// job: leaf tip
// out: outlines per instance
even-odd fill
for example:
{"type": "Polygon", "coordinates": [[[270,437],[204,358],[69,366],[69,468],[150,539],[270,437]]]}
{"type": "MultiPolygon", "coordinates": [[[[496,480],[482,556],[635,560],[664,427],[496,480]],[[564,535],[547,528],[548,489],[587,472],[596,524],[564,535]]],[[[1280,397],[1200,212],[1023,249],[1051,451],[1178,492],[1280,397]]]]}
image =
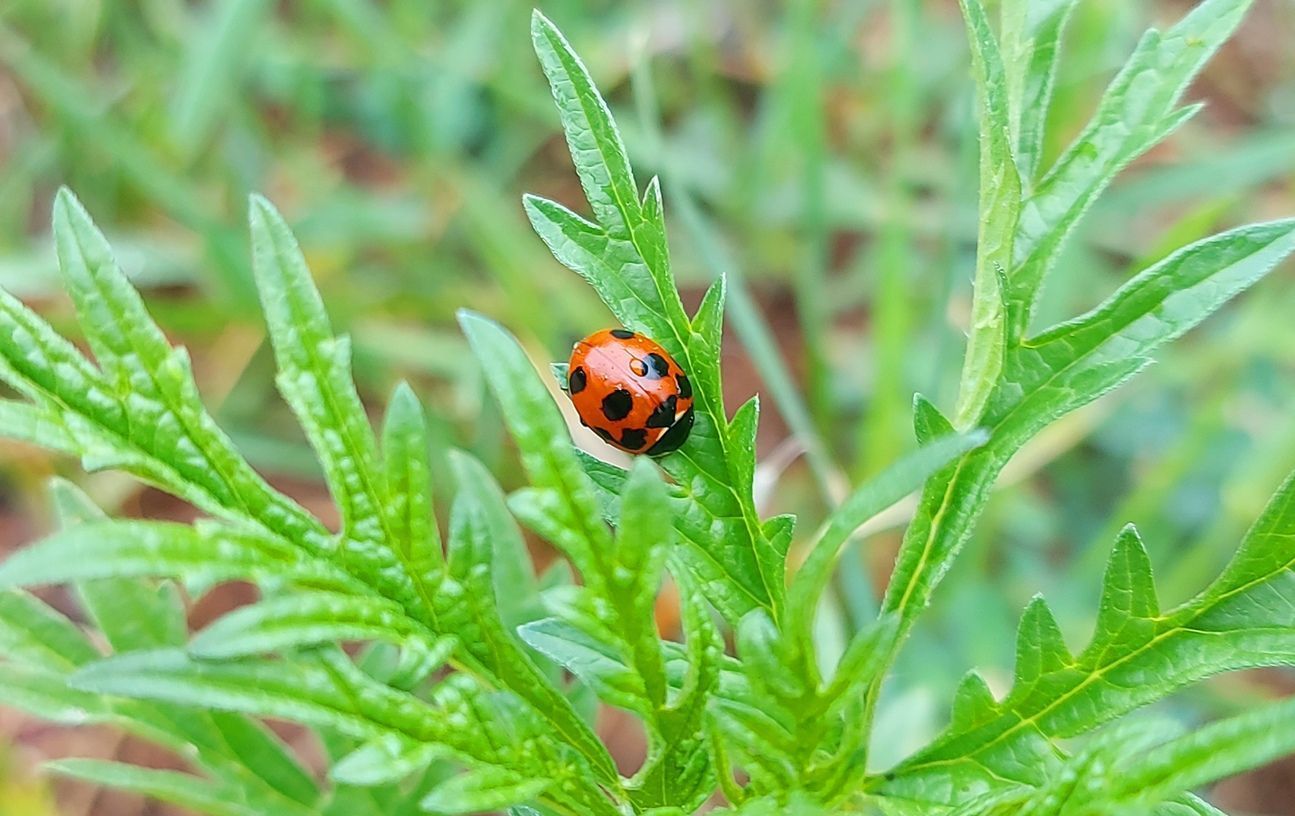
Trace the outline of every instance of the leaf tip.
{"type": "Polygon", "coordinates": [[[1042,594],[1036,594],[1031,600],[1021,618],[1018,629],[1016,649],[1016,673],[1018,681],[1035,679],[1043,674],[1059,669],[1072,659],[1053,613],[1042,594]]]}
{"type": "Polygon", "coordinates": [[[273,204],[263,195],[259,193],[251,193],[248,197],[248,203],[249,221],[255,223],[262,222],[279,214],[273,204]]]}
{"type": "Polygon", "coordinates": [[[70,218],[78,216],[89,219],[83,206],[73,191],[66,185],[61,185],[56,193],[53,208],[54,225],[56,230],[70,218]]]}
{"type": "Polygon", "coordinates": [[[395,387],[388,402],[388,411],[403,416],[415,415],[421,412],[421,402],[410,384],[405,380],[400,380],[395,387]]]}
{"type": "Polygon", "coordinates": [[[474,330],[482,326],[490,324],[492,321],[479,313],[466,308],[458,308],[455,313],[456,319],[464,333],[471,336],[474,330]]]}
{"type": "Polygon", "coordinates": [[[914,395],[913,405],[915,437],[920,444],[924,445],[935,439],[954,433],[954,428],[951,422],[943,415],[939,409],[922,394],[918,393],[914,395]]]}
{"type": "Polygon", "coordinates": [[[538,8],[533,8],[531,16],[531,30],[532,38],[538,43],[541,39],[549,36],[557,31],[556,27],[548,17],[538,8]]]}

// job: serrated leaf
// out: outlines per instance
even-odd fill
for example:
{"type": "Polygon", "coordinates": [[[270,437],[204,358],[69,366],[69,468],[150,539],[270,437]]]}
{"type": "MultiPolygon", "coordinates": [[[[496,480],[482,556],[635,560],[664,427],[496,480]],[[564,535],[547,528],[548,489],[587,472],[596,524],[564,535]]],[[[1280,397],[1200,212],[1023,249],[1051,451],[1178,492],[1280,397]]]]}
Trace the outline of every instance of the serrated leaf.
{"type": "Polygon", "coordinates": [[[1136,276],[1099,306],[1083,316],[1057,326],[1009,353],[1004,387],[994,396],[985,423],[1010,426],[1019,434],[1096,399],[1139,371],[1155,350],[1190,330],[1231,298],[1250,287],[1295,249],[1295,219],[1239,228],[1187,246],[1136,276]]]}
{"type": "Polygon", "coordinates": [[[598,221],[613,234],[629,236],[631,227],[627,220],[641,218],[639,196],[625,148],[610,112],[581,61],[559,31],[537,10],[532,16],[531,33],[536,52],[552,89],[583,188],[598,221]]]}
{"type": "MultiPolygon", "coordinates": [[[[114,650],[120,652],[141,648],[152,648],[183,645],[188,635],[184,606],[174,585],[168,582],[154,585],[140,580],[111,578],[85,582],[76,587],[81,603],[114,650]]],[[[65,480],[57,478],[50,481],[50,493],[61,528],[88,521],[102,521],[106,515],[78,487],[65,480]]]]}
{"type": "Polygon", "coordinates": [[[985,446],[969,453],[928,484],[900,550],[894,575],[883,601],[883,612],[902,611],[901,634],[909,629],[962,546],[999,471],[1021,446],[1049,423],[1105,394],[1145,367],[1156,349],[1186,332],[1241,291],[1256,282],[1295,249],[1295,220],[1240,228],[1187,247],[1140,274],[1087,315],[1059,326],[1009,351],[1003,383],[992,398],[983,421],[991,436],[985,446]]]}
{"type": "Polygon", "coordinates": [[[51,397],[66,407],[61,420],[81,449],[88,466],[120,466],[219,516],[257,524],[276,534],[288,534],[304,543],[318,543],[324,534],[323,527],[292,501],[270,488],[241,457],[202,406],[184,350],[172,348],[145,309],[141,299],[118,268],[108,244],[74,196],[65,189],[59,192],[54,209],[54,229],[61,273],[77,308],[78,318],[103,370],[103,376],[36,317],[6,295],[0,298],[0,322],[9,323],[16,345],[0,351],[7,359],[15,387],[38,400],[51,397]]]}
{"type": "Polygon", "coordinates": [[[260,196],[251,197],[249,207],[253,255],[253,268],[278,367],[277,383],[319,456],[332,494],[342,518],[343,536],[355,542],[391,546],[394,540],[384,515],[385,483],[378,465],[377,443],[351,377],[349,339],[334,336],[325,309],[294,235],[272,204],[260,196]]]}
{"type": "Polygon", "coordinates": [[[524,652],[513,628],[505,628],[500,616],[504,607],[496,598],[514,591],[494,574],[500,560],[518,557],[519,540],[509,544],[505,539],[518,535],[503,503],[502,492],[480,464],[465,454],[456,453],[453,458],[459,489],[452,508],[448,554],[451,573],[465,586],[460,606],[471,622],[459,644],[471,660],[490,676],[497,677],[545,719],[552,730],[581,752],[604,785],[617,779],[611,757],[585,721],[581,719],[568,698],[557,689],[524,652]]]}
{"type": "Polygon", "coordinates": [[[430,702],[381,685],[362,672],[339,652],[321,651],[313,661],[279,661],[199,662],[174,649],[114,657],[80,670],[73,678],[74,686],[85,690],[296,721],[321,729],[334,730],[364,740],[394,734],[424,744],[436,743],[472,763],[474,768],[513,767],[521,774],[532,770],[539,779],[558,773],[571,777],[571,784],[554,794],[561,805],[577,812],[607,813],[606,799],[587,777],[574,777],[575,769],[565,760],[554,762],[537,746],[548,738],[543,730],[506,696],[485,696],[475,681],[462,675],[453,676],[436,689],[430,702]]]}
{"type": "Polygon", "coordinates": [[[955,693],[951,716],[951,728],[965,730],[975,726],[994,715],[997,709],[997,701],[982,675],[973,671],[963,677],[955,693]]]}
{"type": "Polygon", "coordinates": [[[1150,559],[1136,529],[1130,525],[1121,532],[1109,560],[1103,585],[1096,627],[1099,639],[1116,639],[1124,628],[1139,621],[1151,621],[1159,616],[1159,606],[1153,581],[1150,559]]]}
{"type": "Polygon", "coordinates": [[[736,412],[730,421],[728,429],[728,438],[729,444],[734,453],[729,462],[731,479],[736,487],[745,494],[752,490],[755,465],[756,443],[760,410],[760,401],[757,394],[743,404],[736,412]]]}
{"type": "Polygon", "coordinates": [[[742,619],[736,631],[737,652],[752,687],[760,690],[771,700],[797,700],[803,698],[810,690],[807,677],[796,671],[790,657],[789,645],[768,614],[760,610],[754,610],[742,619]]]}
{"type": "Polygon", "coordinates": [[[322,728],[334,728],[360,738],[375,737],[383,733],[384,726],[418,739],[425,738],[440,730],[431,707],[393,690],[371,695],[363,701],[366,708],[359,710],[340,679],[321,668],[283,661],[206,662],[189,658],[183,650],[140,651],[109,658],[82,668],[70,680],[73,687],[82,690],[290,720],[322,728]]]}
{"type": "Polygon", "coordinates": [[[77,588],[79,597],[95,623],[117,653],[140,648],[153,648],[183,645],[187,637],[187,626],[183,601],[174,583],[166,581],[151,585],[146,581],[123,579],[104,579],[82,582],[77,588]]]}
{"type": "Polygon", "coordinates": [[[671,699],[669,708],[659,715],[662,743],[630,782],[631,797],[639,807],[650,807],[674,804],[689,813],[694,812],[713,793],[715,774],[705,720],[707,708],[717,691],[723,654],[723,640],[711,616],[709,605],[686,576],[678,579],[687,665],[677,692],[671,699]]]}
{"type": "MultiPolygon", "coordinates": [[[[1295,701],[1288,700],[1263,706],[1236,716],[1198,728],[1187,734],[1139,753],[1110,778],[1110,787],[1099,796],[1099,802],[1133,812],[1163,803],[1171,798],[1243,771],[1258,767],[1295,752],[1295,701]]],[[[1099,808],[1090,808],[1089,812],[1096,813],[1099,808]]]]}
{"type": "Polygon", "coordinates": [[[880,787],[888,793],[945,805],[954,804],[947,791],[988,791],[1008,780],[1018,785],[1039,786],[1057,766],[1050,740],[1074,737],[1196,681],[1221,672],[1268,665],[1295,665],[1295,543],[1288,532],[1295,527],[1295,476],[1278,491],[1222,576],[1194,599],[1172,611],[1147,618],[1139,615],[1153,607],[1144,590],[1152,585],[1148,567],[1137,539],[1125,532],[1113,553],[1107,575],[1101,623],[1092,643],[1078,657],[1067,659],[1054,623],[1037,610],[1022,620],[1023,641],[1030,644],[1013,691],[987,713],[981,700],[973,716],[961,715],[943,736],[893,771],[893,780],[880,787]]]}
{"type": "MultiPolygon", "coordinates": [[[[159,705],[103,705],[99,718],[111,720],[166,744],[176,741],[191,747],[200,763],[224,783],[236,786],[245,798],[285,795],[297,802],[311,805],[319,795],[314,783],[283,744],[263,726],[234,715],[200,713],[159,705]]],[[[181,645],[188,638],[185,611],[175,587],[167,581],[154,586],[143,580],[112,578],[83,582],[77,587],[82,601],[116,652],[181,645]]],[[[102,520],[105,514],[76,486],[56,478],[49,485],[61,527],[102,520]]],[[[68,688],[65,675],[44,678],[44,687],[34,695],[28,686],[25,703],[32,706],[37,699],[49,701],[68,698],[71,707],[63,715],[74,718],[88,718],[104,699],[68,688]],[[96,703],[88,707],[87,699],[96,703]]]]}
{"type": "MultiPolygon", "coordinates": [[[[754,396],[739,408],[729,424],[728,433],[730,454],[728,461],[730,479],[739,496],[751,496],[753,492],[756,461],[756,436],[759,422],[760,404],[758,396],[754,396]]],[[[763,584],[774,610],[780,610],[784,601],[785,585],[786,547],[781,543],[775,544],[769,540],[768,533],[762,529],[756,539],[755,559],[763,584]]]]}
{"type": "Polygon", "coordinates": [[[627,237],[615,237],[557,202],[528,194],[523,201],[525,211],[535,232],[544,242],[557,260],[578,274],[590,284],[624,326],[654,338],[674,354],[680,343],[670,341],[676,334],[667,305],[662,301],[651,272],[643,259],[627,237]]]}
{"type": "Polygon", "coordinates": [[[720,355],[727,282],[725,275],[720,274],[707,289],[692,320],[692,328],[694,333],[701,338],[700,350],[703,356],[718,360],[720,355]]]}
{"type": "Polygon", "coordinates": [[[1177,108],[1179,97],[1212,54],[1232,34],[1251,4],[1250,0],[1206,0],[1198,4],[1185,18],[1164,34],[1150,30],[1106,92],[1092,121],[1048,173],[1022,208],[1008,299],[1008,337],[1019,338],[1026,333],[1042,281],[1051,269],[1065,241],[1096,198],[1122,168],[1166,136],[1182,119],[1177,108]]]}
{"type": "Polygon", "coordinates": [[[694,384],[696,420],[688,441],[680,450],[662,458],[662,466],[685,490],[686,504],[676,526],[686,547],[674,560],[674,569],[687,569],[709,587],[718,609],[732,622],[756,606],[778,612],[771,594],[782,590],[764,583],[758,553],[766,547],[751,494],[731,484],[730,458],[741,454],[730,447],[718,373],[717,347],[704,338],[694,347],[694,332],[677,293],[668,262],[659,184],[651,184],[640,205],[630,165],[611,115],[580,60],[552,24],[536,12],[531,28],[536,49],[557,103],[574,161],[597,222],[593,224],[555,203],[527,195],[524,205],[536,231],[560,261],[588,280],[623,325],[656,339],[679,361],[694,384]],[[705,493],[687,490],[706,485],[705,493]]]}
{"type": "Polygon", "coordinates": [[[554,539],[553,543],[561,547],[585,580],[599,587],[605,575],[598,567],[597,556],[611,548],[611,538],[605,526],[598,521],[600,514],[592,486],[575,456],[561,415],[520,346],[508,333],[496,324],[477,315],[464,312],[460,314],[460,324],[482,366],[485,376],[503,411],[505,420],[520,450],[523,464],[534,487],[544,495],[542,516],[548,528],[541,532],[554,539]]]}

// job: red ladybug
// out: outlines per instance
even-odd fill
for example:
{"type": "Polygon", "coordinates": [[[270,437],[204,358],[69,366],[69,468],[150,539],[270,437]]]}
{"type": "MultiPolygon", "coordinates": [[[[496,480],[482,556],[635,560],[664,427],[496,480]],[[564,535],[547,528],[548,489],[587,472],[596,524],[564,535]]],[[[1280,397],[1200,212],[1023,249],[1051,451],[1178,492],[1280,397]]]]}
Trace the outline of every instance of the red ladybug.
{"type": "Polygon", "coordinates": [[[567,389],[583,424],[610,444],[624,451],[658,456],[678,449],[687,438],[694,422],[692,385],[681,368],[661,346],[647,337],[622,329],[597,331],[576,343],[569,361],[567,389]]]}

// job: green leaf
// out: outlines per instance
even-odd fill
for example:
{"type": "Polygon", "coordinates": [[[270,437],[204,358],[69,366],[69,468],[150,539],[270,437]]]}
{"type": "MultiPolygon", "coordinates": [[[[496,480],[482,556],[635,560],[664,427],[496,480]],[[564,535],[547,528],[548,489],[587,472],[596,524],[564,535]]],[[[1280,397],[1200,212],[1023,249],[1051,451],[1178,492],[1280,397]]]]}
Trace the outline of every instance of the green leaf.
{"type": "Polygon", "coordinates": [[[1052,328],[1009,353],[1004,387],[995,395],[986,417],[986,424],[997,425],[1022,441],[1049,421],[1094,400],[1128,379],[1150,361],[1152,352],[1190,330],[1232,298],[1258,281],[1295,249],[1295,219],[1238,228],[1184,248],[1139,274],[1088,314],[1052,328]]]}
{"type": "Polygon", "coordinates": [[[449,816],[490,811],[533,800],[541,794],[552,784],[552,780],[538,779],[528,779],[506,770],[490,768],[470,771],[453,777],[438,786],[422,800],[421,807],[428,811],[449,816]]]}
{"type": "Polygon", "coordinates": [[[530,660],[511,627],[506,628],[500,616],[507,607],[496,598],[519,591],[513,586],[505,585],[495,571],[499,562],[525,554],[514,525],[509,519],[501,491],[481,465],[466,455],[456,453],[453,458],[459,489],[452,508],[448,557],[453,577],[463,585],[463,595],[455,604],[469,619],[459,643],[462,649],[488,676],[495,677],[527,703],[548,723],[548,728],[581,752],[602,783],[615,785],[618,778],[609,753],[570,702],[530,660]]]}
{"type": "Polygon", "coordinates": [[[382,432],[382,453],[387,491],[387,510],[390,528],[394,537],[393,543],[411,576],[420,581],[441,572],[444,566],[441,543],[433,511],[428,432],[421,403],[408,384],[402,382],[394,391],[389,402],[382,432]]]}
{"type": "MultiPolygon", "coordinates": [[[[933,474],[961,455],[984,443],[986,436],[982,431],[970,434],[941,436],[897,462],[852,492],[826,522],[806,560],[793,579],[788,598],[787,628],[797,634],[807,658],[813,653],[812,627],[815,608],[830,579],[831,573],[851,535],[867,520],[919,488],[933,474]]],[[[806,659],[804,670],[814,672],[813,660],[806,659]]]]}
{"type": "MultiPolygon", "coordinates": [[[[142,731],[161,742],[176,741],[194,748],[197,757],[208,769],[242,791],[245,798],[268,794],[289,796],[296,802],[311,804],[319,794],[313,782],[282,743],[264,727],[234,715],[197,713],[164,706],[116,705],[114,719],[137,732],[142,731]]],[[[183,645],[187,637],[187,620],[179,595],[170,582],[154,586],[139,579],[111,578],[85,582],[78,586],[82,601],[116,651],[183,645]]],[[[103,519],[103,513],[82,491],[62,479],[51,480],[51,492],[62,527],[103,519]]],[[[86,717],[85,698],[102,699],[66,687],[66,676],[46,677],[43,691],[51,697],[71,697],[70,716],[86,717]]],[[[33,703],[30,694],[24,702],[33,703]]]]}
{"type": "Polygon", "coordinates": [[[756,606],[779,612],[773,595],[782,589],[765,583],[759,552],[767,547],[750,492],[732,484],[732,458],[741,455],[729,443],[718,370],[717,344],[694,331],[680,301],[669,266],[658,183],[652,183],[640,204],[630,165],[613,119],[583,65],[556,28],[537,12],[533,18],[532,32],[536,50],[552,88],[575,164],[598,223],[592,223],[552,202],[528,196],[524,205],[535,229],[560,261],[588,280],[622,324],[656,339],[677,359],[694,382],[696,423],[683,449],[662,458],[662,466],[676,482],[686,487],[687,504],[675,525],[686,548],[675,560],[675,568],[689,570],[706,585],[718,609],[732,622],[756,606]]]}
{"type": "Polygon", "coordinates": [[[715,786],[714,770],[705,720],[707,709],[718,689],[723,655],[723,640],[712,618],[709,606],[685,574],[678,582],[686,647],[687,668],[669,707],[659,718],[662,744],[645,762],[630,784],[632,798],[636,805],[646,808],[677,805],[685,812],[692,813],[711,796],[715,786]]]}
{"type": "Polygon", "coordinates": [[[1092,121],[1047,174],[1022,208],[1008,295],[1008,330],[1010,338],[1020,338],[1027,332],[1041,284],[1057,259],[1062,245],[1094,201],[1123,167],[1167,136],[1196,108],[1178,109],[1178,99],[1209,58],[1233,32],[1252,3],[1248,0],[1204,0],[1166,34],[1150,30],[1105,94],[1092,121]]]}
{"type": "Polygon", "coordinates": [[[1092,643],[1079,655],[1071,658],[1051,617],[1040,600],[1032,604],[1021,622],[1015,683],[1011,692],[1001,703],[991,700],[978,682],[964,683],[950,728],[939,739],[891,772],[879,789],[893,795],[955,805],[948,792],[983,793],[1009,784],[1039,787],[1056,768],[1056,754],[1049,741],[1076,736],[1210,675],[1258,666],[1295,665],[1295,546],[1289,531],[1295,528],[1295,480],[1293,476],[1278,491],[1220,578],[1191,601],[1168,613],[1158,612],[1146,550],[1132,529],[1122,534],[1112,554],[1104,582],[1098,624],[1092,643]]]}
{"type": "MultiPolygon", "coordinates": [[[[118,762],[87,759],[66,759],[48,763],[45,767],[52,772],[141,794],[215,816],[259,816],[270,803],[246,802],[246,792],[234,784],[222,784],[186,773],[145,768],[118,762]]],[[[272,804],[274,812],[292,816],[307,816],[317,811],[277,796],[272,804]]]]}
{"type": "Polygon", "coordinates": [[[0,433],[7,438],[28,443],[63,454],[76,454],[79,449],[76,439],[53,411],[31,404],[10,400],[0,400],[0,433]]]}
{"type": "Polygon", "coordinates": [[[1029,185],[1036,178],[1043,151],[1045,131],[1063,34],[1079,0],[1006,0],[1002,4],[1002,49],[1007,83],[1012,136],[1017,165],[1022,181],[1029,185]]]}
{"type": "Polygon", "coordinates": [[[980,449],[970,452],[925,487],[916,515],[905,536],[882,607],[883,612],[901,612],[901,634],[910,628],[962,546],[999,471],[1021,446],[1048,424],[1107,393],[1148,365],[1155,350],[1194,327],[1226,302],[1263,277],[1295,248],[1295,220],[1239,228],[1183,249],[1135,277],[1090,314],[1061,325],[1020,346],[1009,349],[1002,386],[994,393],[983,420],[991,439],[980,449]]]}
{"type": "Polygon", "coordinates": [[[726,294],[727,280],[725,275],[720,274],[707,289],[692,320],[692,331],[702,340],[698,348],[702,358],[718,360],[720,355],[726,294]]]}
{"type": "Polygon", "coordinates": [[[294,593],[236,609],[207,627],[190,642],[187,650],[194,656],[207,659],[226,659],[280,651],[348,640],[384,640],[397,645],[421,645],[421,649],[447,657],[454,647],[454,638],[446,638],[435,645],[425,642],[421,629],[398,604],[381,598],[319,592],[294,592],[294,593]]]}
{"type": "Polygon", "coordinates": [[[615,560],[611,567],[610,601],[619,615],[619,634],[624,638],[627,660],[641,679],[648,702],[656,710],[666,704],[666,677],[655,620],[655,603],[660,583],[665,551],[673,544],[672,528],[666,522],[671,512],[667,491],[655,468],[649,461],[639,458],[632,469],[621,500],[621,513],[615,536],[615,560]]]}
{"type": "MultiPolygon", "coordinates": [[[[103,579],[81,583],[77,589],[82,604],[115,651],[182,645],[188,637],[187,624],[183,603],[174,585],[168,582],[156,585],[133,579],[103,579]]],[[[50,481],[50,493],[62,528],[79,523],[104,520],[105,514],[77,486],[59,477],[50,481]]]]}
{"type": "Polygon", "coordinates": [[[418,743],[393,735],[386,735],[369,742],[341,759],[329,769],[329,777],[338,783],[366,787],[383,786],[398,783],[427,767],[444,752],[438,746],[418,743]]]}
{"type": "Polygon", "coordinates": [[[255,276],[279,370],[276,378],[281,392],[299,419],[321,461],[342,519],[344,537],[360,542],[392,541],[383,510],[385,486],[377,466],[377,443],[350,375],[350,341],[333,335],[325,309],[295,238],[273,205],[262,197],[252,196],[249,206],[255,276]]]}
{"type": "Polygon", "coordinates": [[[611,548],[611,538],[605,526],[599,521],[601,514],[592,486],[574,454],[561,414],[518,342],[494,322],[473,314],[461,311],[459,318],[462,328],[503,411],[505,420],[520,450],[523,466],[539,495],[535,497],[544,507],[539,518],[547,527],[542,532],[561,548],[586,580],[596,586],[604,579],[605,571],[599,568],[599,560],[611,548]]]}
{"type": "Polygon", "coordinates": [[[632,228],[629,219],[639,220],[642,216],[638,193],[626,151],[611,114],[583,64],[557,28],[537,11],[532,16],[531,33],[536,51],[554,96],[583,188],[597,219],[611,234],[628,237],[632,228]]]}
{"type": "Polygon", "coordinates": [[[561,263],[576,272],[590,284],[624,326],[652,337],[663,344],[673,355],[679,346],[678,342],[670,342],[676,333],[675,325],[659,294],[651,272],[628,238],[612,236],[598,225],[590,222],[560,204],[537,196],[527,195],[524,199],[524,209],[535,231],[561,263]]]}
{"type": "MultiPolygon", "coordinates": [[[[450,450],[449,457],[457,485],[465,496],[480,527],[481,541],[489,545],[489,552],[470,553],[469,561],[488,568],[497,611],[504,628],[511,631],[522,624],[543,615],[532,557],[520,530],[508,511],[504,496],[498,485],[481,463],[464,451],[450,450]]],[[[475,567],[463,565],[456,570],[460,574],[475,567]]]]}
{"type": "Polygon", "coordinates": [[[379,736],[388,728],[418,739],[428,738],[438,731],[433,711],[423,703],[392,690],[366,697],[360,710],[342,680],[321,667],[284,661],[266,662],[209,662],[190,659],[183,650],[140,651],[110,658],[84,667],[70,679],[73,687],[81,690],[290,720],[322,728],[333,728],[360,738],[379,736]]]}
{"type": "Polygon", "coordinates": [[[45,721],[76,727],[92,723],[106,723],[115,721],[113,706],[101,696],[71,689],[66,686],[66,672],[58,670],[9,662],[0,662],[0,704],[26,712],[45,721]]]}
{"type": "Polygon", "coordinates": [[[200,529],[178,524],[158,522],[108,521],[76,525],[17,552],[0,566],[0,588],[121,577],[178,577],[210,583],[234,579],[274,581],[291,580],[306,586],[352,592],[361,590],[357,581],[336,567],[260,536],[211,523],[200,529]]]}
{"type": "Polygon", "coordinates": [[[644,691],[642,681],[611,645],[596,639],[570,623],[554,618],[548,618],[526,624],[518,629],[518,634],[529,646],[565,668],[593,690],[601,700],[610,705],[641,713],[646,717],[650,712],[644,709],[644,691]]]}
{"type": "MultiPolygon", "coordinates": [[[[0,653],[9,661],[27,666],[62,672],[102,657],[81,631],[70,621],[33,596],[21,591],[0,591],[0,653]]],[[[0,568],[1,576],[9,562],[0,568]]]]}
{"type": "Polygon", "coordinates": [[[1236,716],[1198,728],[1183,736],[1140,752],[1110,777],[1107,789],[1097,797],[1099,801],[1088,811],[1097,814],[1104,803],[1118,807],[1121,812],[1134,812],[1161,804],[1173,797],[1243,771],[1264,765],[1295,752],[1295,701],[1288,700],[1263,706],[1236,716]]]}
{"type": "Polygon", "coordinates": [[[999,48],[980,0],[961,0],[970,40],[982,106],[980,168],[979,234],[970,331],[954,423],[963,430],[974,426],[982,414],[1002,370],[1007,338],[1005,332],[1004,287],[1013,265],[1013,241],[1021,204],[1020,180],[1011,150],[1012,142],[1007,81],[999,48]]]}
{"type": "Polygon", "coordinates": [[[184,350],[172,348],[117,265],[106,240],[73,195],[65,189],[60,191],[54,206],[55,241],[63,277],[90,345],[103,369],[102,377],[72,348],[14,300],[0,296],[0,323],[8,323],[16,345],[0,349],[11,367],[13,385],[39,401],[52,400],[65,406],[61,419],[78,443],[88,467],[122,467],[217,515],[254,524],[305,543],[319,543],[324,534],[322,526],[291,500],[271,489],[242,458],[202,406],[184,350]]]}

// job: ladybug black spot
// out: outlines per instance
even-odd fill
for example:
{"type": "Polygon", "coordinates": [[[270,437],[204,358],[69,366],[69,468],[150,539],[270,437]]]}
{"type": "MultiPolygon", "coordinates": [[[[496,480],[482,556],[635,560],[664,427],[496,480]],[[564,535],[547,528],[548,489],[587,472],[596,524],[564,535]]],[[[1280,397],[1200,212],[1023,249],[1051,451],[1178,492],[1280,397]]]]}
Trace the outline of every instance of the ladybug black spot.
{"type": "Polygon", "coordinates": [[[569,393],[573,395],[582,392],[585,388],[587,384],[587,375],[583,367],[577,367],[570,371],[568,385],[569,393]]]}
{"type": "Polygon", "coordinates": [[[646,453],[651,456],[658,456],[675,451],[685,442],[693,426],[695,417],[693,408],[689,408],[682,417],[667,430],[646,453]]]}
{"type": "Polygon", "coordinates": [[[667,428],[675,423],[678,396],[672,395],[656,406],[646,422],[646,428],[667,428]]]}
{"type": "Polygon", "coordinates": [[[631,450],[637,450],[643,447],[646,443],[646,429],[627,429],[621,434],[620,444],[624,447],[631,450]]]}
{"type": "Polygon", "coordinates": [[[656,353],[649,353],[646,358],[646,376],[651,379],[659,379],[667,375],[669,371],[669,363],[665,358],[656,353]]]}
{"type": "Polygon", "coordinates": [[[606,418],[612,421],[620,421],[629,415],[633,407],[633,398],[629,391],[618,388],[603,398],[601,405],[602,412],[606,418]]]}
{"type": "Polygon", "coordinates": [[[692,386],[686,375],[679,373],[676,377],[680,397],[684,399],[692,398],[693,394],[692,386]]]}
{"type": "Polygon", "coordinates": [[[609,332],[614,338],[625,340],[633,338],[635,336],[634,332],[623,329],[614,329],[609,332]]]}

